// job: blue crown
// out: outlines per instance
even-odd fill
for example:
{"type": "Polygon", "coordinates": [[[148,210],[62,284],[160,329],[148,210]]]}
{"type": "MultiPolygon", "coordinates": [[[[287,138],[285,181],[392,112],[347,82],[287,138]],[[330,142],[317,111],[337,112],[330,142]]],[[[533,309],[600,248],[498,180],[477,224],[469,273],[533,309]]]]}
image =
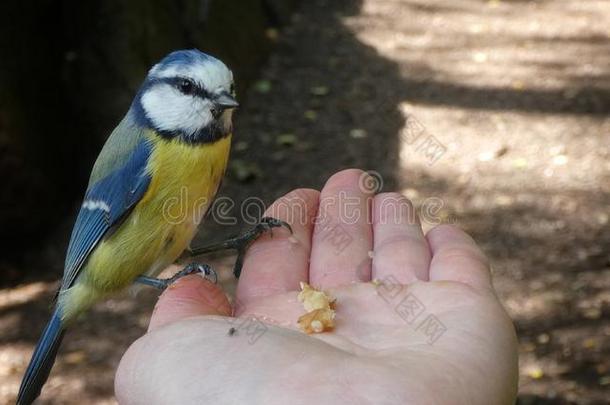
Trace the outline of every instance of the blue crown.
{"type": "Polygon", "coordinates": [[[161,67],[166,67],[172,65],[190,65],[204,62],[209,61],[217,61],[217,59],[211,56],[196,49],[192,49],[188,50],[180,50],[172,52],[162,59],[157,65],[161,67]]]}

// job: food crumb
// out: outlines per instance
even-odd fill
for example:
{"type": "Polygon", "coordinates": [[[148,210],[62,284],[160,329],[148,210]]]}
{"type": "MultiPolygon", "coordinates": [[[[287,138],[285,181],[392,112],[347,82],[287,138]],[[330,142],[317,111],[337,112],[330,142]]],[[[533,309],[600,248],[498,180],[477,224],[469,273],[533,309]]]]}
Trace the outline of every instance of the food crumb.
{"type": "Polygon", "coordinates": [[[299,326],[304,332],[309,334],[314,333],[320,333],[334,328],[334,324],[335,312],[334,308],[336,299],[322,291],[316,289],[312,287],[307,283],[301,282],[301,291],[298,295],[298,300],[303,303],[304,308],[308,312],[300,317],[297,322],[299,326]]]}

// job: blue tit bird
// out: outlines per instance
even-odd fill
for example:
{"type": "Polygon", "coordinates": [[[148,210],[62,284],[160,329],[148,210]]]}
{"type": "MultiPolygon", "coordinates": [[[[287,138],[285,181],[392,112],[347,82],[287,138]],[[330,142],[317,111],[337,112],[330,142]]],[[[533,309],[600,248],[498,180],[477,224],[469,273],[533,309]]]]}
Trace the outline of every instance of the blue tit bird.
{"type": "Polygon", "coordinates": [[[55,309],[36,347],[20,387],[17,404],[30,404],[38,397],[48,376],[66,329],[77,317],[98,301],[125,288],[137,280],[154,285],[166,285],[153,277],[177,259],[193,239],[198,225],[217,192],[227,164],[232,133],[232,112],[237,106],[232,73],[223,62],[197,50],[182,50],[171,53],[151,68],[124,118],[109,137],[94,165],[82,205],[72,232],[55,309]],[[167,204],[179,199],[181,204],[167,204]]]}

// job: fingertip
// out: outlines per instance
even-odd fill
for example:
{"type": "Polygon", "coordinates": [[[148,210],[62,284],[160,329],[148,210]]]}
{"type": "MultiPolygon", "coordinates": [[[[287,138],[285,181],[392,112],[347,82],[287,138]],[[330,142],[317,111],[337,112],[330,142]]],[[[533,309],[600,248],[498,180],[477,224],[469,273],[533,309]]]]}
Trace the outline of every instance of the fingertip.
{"type": "Polygon", "coordinates": [[[426,235],[427,238],[433,238],[440,243],[451,241],[457,241],[471,244],[476,246],[476,243],[472,237],[468,234],[458,227],[450,224],[442,224],[434,226],[432,229],[430,229],[426,235]]]}
{"type": "Polygon", "coordinates": [[[426,237],[430,245],[433,254],[440,249],[455,246],[467,250],[485,265],[489,265],[489,261],[475,240],[468,234],[457,226],[446,224],[442,224],[434,227],[427,232],[426,237]]]}
{"type": "Polygon", "coordinates": [[[457,227],[445,224],[434,227],[426,235],[433,256],[430,267],[430,281],[444,280],[460,282],[476,288],[492,289],[490,265],[487,257],[472,237],[457,227]]]}
{"type": "Polygon", "coordinates": [[[272,217],[283,221],[289,224],[292,228],[299,227],[307,228],[312,226],[312,218],[316,213],[318,205],[320,192],[317,190],[305,188],[300,188],[292,191],[286,194],[273,203],[266,211],[264,215],[268,217],[272,217]]]}
{"type": "MultiPolygon", "coordinates": [[[[362,189],[362,185],[364,182],[363,178],[369,176],[367,173],[360,169],[354,168],[348,168],[340,171],[332,175],[326,182],[324,188],[328,192],[329,190],[340,189],[350,189],[357,185],[362,189]]],[[[369,191],[365,189],[364,191],[369,191]]]]}
{"type": "Polygon", "coordinates": [[[299,196],[307,200],[316,201],[319,196],[320,192],[320,191],[315,189],[309,188],[299,188],[291,191],[284,196],[285,197],[295,196],[299,196]]]}
{"type": "Polygon", "coordinates": [[[189,275],[178,280],[167,288],[161,295],[156,305],[149,324],[149,331],[156,329],[166,324],[177,321],[184,318],[203,315],[211,315],[230,316],[232,312],[231,306],[226,296],[223,291],[218,285],[214,284],[198,275],[189,275]]]}

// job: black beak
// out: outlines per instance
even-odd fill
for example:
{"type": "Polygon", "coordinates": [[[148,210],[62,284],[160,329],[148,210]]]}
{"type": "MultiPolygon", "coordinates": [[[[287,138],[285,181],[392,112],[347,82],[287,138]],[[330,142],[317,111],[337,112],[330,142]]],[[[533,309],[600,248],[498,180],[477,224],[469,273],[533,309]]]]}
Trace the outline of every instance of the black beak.
{"type": "Polygon", "coordinates": [[[214,99],[214,103],[220,111],[221,110],[230,109],[238,107],[239,105],[235,98],[227,92],[220,92],[214,99]]]}

